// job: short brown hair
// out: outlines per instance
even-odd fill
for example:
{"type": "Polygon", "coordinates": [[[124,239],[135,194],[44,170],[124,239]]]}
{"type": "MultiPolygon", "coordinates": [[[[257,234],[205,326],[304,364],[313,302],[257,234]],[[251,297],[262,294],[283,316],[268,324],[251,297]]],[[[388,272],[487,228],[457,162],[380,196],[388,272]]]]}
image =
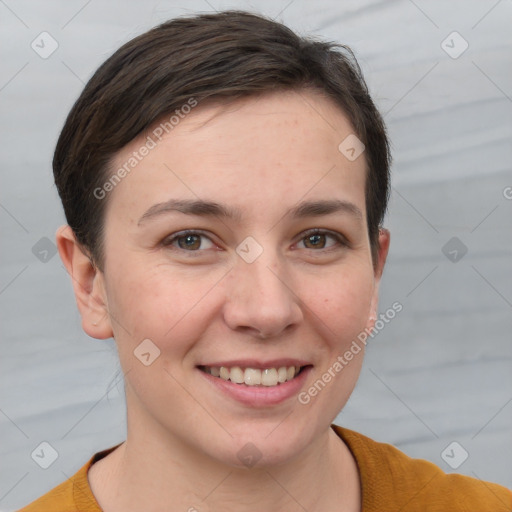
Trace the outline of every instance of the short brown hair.
{"type": "Polygon", "coordinates": [[[370,96],[359,66],[351,50],[346,46],[299,36],[282,24],[258,15],[242,11],[230,10],[212,14],[202,14],[170,20],[127,42],[102,64],[89,81],[69,113],[57,143],[53,160],[55,182],[62,201],[67,221],[82,247],[88,251],[93,262],[101,269],[103,265],[103,225],[106,200],[98,200],[93,192],[107,181],[113,157],[118,151],[164,116],[170,114],[193,98],[198,101],[238,99],[273,91],[311,89],[319,91],[335,102],[349,119],[358,138],[364,143],[367,172],[365,193],[368,230],[374,264],[377,256],[379,228],[385,215],[389,194],[389,171],[391,159],[385,125],[370,96]]]}

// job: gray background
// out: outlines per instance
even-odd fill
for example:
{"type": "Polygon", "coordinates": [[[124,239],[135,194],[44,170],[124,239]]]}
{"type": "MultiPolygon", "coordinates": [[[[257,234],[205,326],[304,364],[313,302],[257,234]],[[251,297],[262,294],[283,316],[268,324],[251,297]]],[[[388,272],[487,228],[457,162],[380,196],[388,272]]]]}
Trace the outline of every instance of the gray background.
{"type": "MultiPolygon", "coordinates": [[[[175,15],[233,7],[258,11],[281,20],[302,33],[311,33],[350,45],[356,53],[373,94],[388,123],[394,151],[393,192],[387,224],[392,233],[392,244],[381,296],[381,312],[399,300],[404,310],[371,341],[359,384],[337,423],[394,445],[410,455],[431,460],[446,471],[454,471],[440,455],[453,440],[460,444],[450,453],[452,461],[460,461],[463,448],[470,455],[455,471],[512,487],[512,276],[511,267],[512,243],[512,174],[512,1],[498,1],[292,1],[226,2],[214,1],[42,1],[0,0],[1,53],[0,103],[3,115],[0,126],[2,187],[0,197],[1,246],[0,301],[2,316],[0,422],[0,510],[5,512],[24,505],[72,475],[96,452],[124,440],[125,424],[122,382],[113,341],[93,341],[82,332],[69,279],[46,237],[51,239],[64,218],[51,175],[51,155],[65,116],[87,80],[102,61],[128,39],[175,15]],[[36,465],[30,453],[45,440],[58,452],[58,459],[46,470],[36,465]],[[60,45],[53,54],[44,60],[30,46],[46,30],[60,45]],[[456,30],[470,46],[456,59],[444,52],[442,41],[456,30]],[[452,237],[457,237],[456,246],[441,250],[452,237]],[[468,250],[460,259],[462,243],[468,250]]],[[[452,35],[443,46],[453,53],[462,50],[464,41],[452,35]]]]}

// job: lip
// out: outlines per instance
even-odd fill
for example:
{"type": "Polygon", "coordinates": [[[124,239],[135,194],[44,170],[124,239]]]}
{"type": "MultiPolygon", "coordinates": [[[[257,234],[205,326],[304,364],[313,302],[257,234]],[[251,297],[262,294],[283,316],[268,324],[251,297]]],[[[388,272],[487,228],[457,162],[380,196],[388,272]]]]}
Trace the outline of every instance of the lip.
{"type": "Polygon", "coordinates": [[[275,368],[295,366],[306,366],[311,365],[310,361],[288,358],[283,358],[279,359],[276,359],[264,361],[253,359],[242,359],[209,363],[202,363],[196,366],[222,367],[231,368],[235,367],[259,369],[262,370],[270,368],[275,368]]]}
{"type": "MultiPolygon", "coordinates": [[[[273,386],[268,387],[264,386],[247,386],[243,384],[236,384],[211,375],[197,368],[196,369],[207,381],[208,383],[228,397],[238,402],[250,407],[266,407],[279,404],[298,394],[313,367],[312,365],[307,365],[295,378],[290,381],[273,386]]],[[[239,365],[229,362],[235,366],[239,365]]],[[[267,368],[276,366],[265,366],[267,368]]],[[[280,366],[286,366],[285,363],[280,366]]],[[[294,366],[292,363],[288,366],[294,366]]],[[[296,366],[305,366],[297,364],[296,366]]],[[[247,367],[252,367],[248,364],[247,367]]]]}

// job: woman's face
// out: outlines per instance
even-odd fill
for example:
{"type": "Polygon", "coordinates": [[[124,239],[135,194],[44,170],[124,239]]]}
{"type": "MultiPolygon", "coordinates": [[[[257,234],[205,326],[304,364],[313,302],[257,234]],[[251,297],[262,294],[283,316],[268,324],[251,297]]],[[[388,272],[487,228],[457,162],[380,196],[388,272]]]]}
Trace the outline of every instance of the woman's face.
{"type": "MultiPolygon", "coordinates": [[[[351,394],[361,369],[363,349],[337,371],[333,369],[362,331],[371,327],[377,304],[377,287],[387,248],[386,234],[380,236],[384,246],[376,273],[372,265],[365,210],[365,156],[350,160],[338,147],[353,131],[345,116],[328,100],[312,92],[295,93],[280,93],[242,100],[227,106],[197,106],[160,140],[148,132],[157,143],[108,194],[104,236],[105,265],[99,278],[106,312],[104,323],[113,332],[125,376],[129,431],[182,443],[227,464],[242,466],[251,458],[263,465],[291,460],[324,434],[351,394]],[[216,377],[220,367],[236,368],[228,374],[233,380],[263,381],[269,385],[250,386],[216,377]],[[276,384],[277,380],[292,377],[294,366],[306,368],[289,382],[276,384]],[[325,376],[316,393],[307,391],[325,376]],[[213,367],[213,375],[205,373],[204,367],[213,367]]],[[[143,135],[117,153],[113,168],[121,168],[148,141],[143,135]]]]}

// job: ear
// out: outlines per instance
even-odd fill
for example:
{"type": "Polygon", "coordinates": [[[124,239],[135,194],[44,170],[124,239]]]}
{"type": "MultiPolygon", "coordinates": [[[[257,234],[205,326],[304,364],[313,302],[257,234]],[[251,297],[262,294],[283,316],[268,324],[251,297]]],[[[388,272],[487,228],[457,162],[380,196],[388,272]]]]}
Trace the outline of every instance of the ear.
{"type": "Polygon", "coordinates": [[[378,259],[374,268],[374,288],[370,310],[370,323],[369,327],[372,328],[377,318],[379,291],[379,287],[389,249],[390,241],[390,233],[388,229],[381,228],[379,231],[378,245],[379,243],[378,252],[378,259]]]}
{"type": "Polygon", "coordinates": [[[77,304],[82,320],[82,329],[90,336],[97,339],[105,339],[113,337],[113,333],[108,312],[108,307],[103,273],[92,263],[91,259],[78,242],[70,226],[66,225],[59,228],[56,233],[56,242],[61,259],[71,279],[77,304]]]}

